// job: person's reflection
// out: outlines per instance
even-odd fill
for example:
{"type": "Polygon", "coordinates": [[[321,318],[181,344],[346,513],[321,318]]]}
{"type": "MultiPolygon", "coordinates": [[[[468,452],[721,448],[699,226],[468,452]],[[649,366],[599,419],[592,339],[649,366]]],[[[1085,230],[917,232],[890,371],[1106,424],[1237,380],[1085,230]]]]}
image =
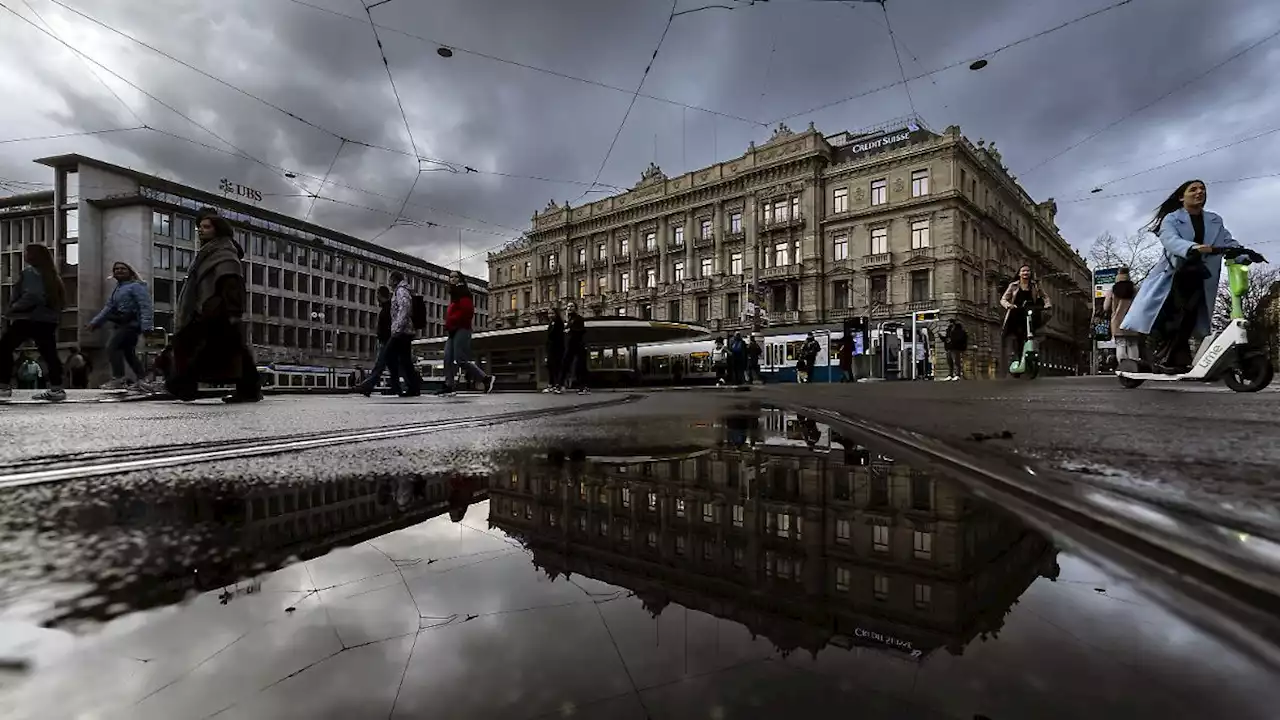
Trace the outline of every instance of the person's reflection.
{"type": "Polygon", "coordinates": [[[798,419],[800,426],[802,437],[810,449],[816,449],[817,444],[821,439],[821,431],[817,423],[811,418],[800,416],[798,419]]]}
{"type": "Polygon", "coordinates": [[[727,433],[727,440],[730,446],[735,447],[741,447],[746,445],[750,428],[750,419],[743,416],[730,416],[725,419],[725,425],[727,433]]]}
{"type": "Polygon", "coordinates": [[[448,504],[450,520],[454,523],[461,523],[474,499],[476,486],[475,479],[467,476],[456,475],[449,479],[449,491],[448,504]]]}

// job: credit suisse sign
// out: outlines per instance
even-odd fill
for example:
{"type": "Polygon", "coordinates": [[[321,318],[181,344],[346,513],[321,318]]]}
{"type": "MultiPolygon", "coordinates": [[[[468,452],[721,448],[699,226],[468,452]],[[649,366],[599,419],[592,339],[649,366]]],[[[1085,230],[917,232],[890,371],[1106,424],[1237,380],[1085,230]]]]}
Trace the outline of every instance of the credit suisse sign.
{"type": "Polygon", "coordinates": [[[861,139],[842,148],[843,159],[848,160],[866,156],[903,146],[915,141],[922,140],[928,133],[914,123],[908,126],[865,139],[861,139]]]}

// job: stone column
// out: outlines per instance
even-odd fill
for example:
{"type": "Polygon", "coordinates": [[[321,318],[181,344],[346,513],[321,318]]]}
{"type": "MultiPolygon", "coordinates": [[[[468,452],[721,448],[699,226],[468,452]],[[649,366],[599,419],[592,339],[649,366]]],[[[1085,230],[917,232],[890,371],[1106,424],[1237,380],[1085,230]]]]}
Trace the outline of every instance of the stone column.
{"type": "Polygon", "coordinates": [[[684,226],[685,250],[685,278],[694,278],[693,270],[695,266],[695,254],[694,250],[698,240],[695,227],[695,213],[691,210],[686,216],[684,226]]]}
{"type": "Polygon", "coordinates": [[[571,225],[566,227],[566,237],[562,247],[559,259],[560,265],[560,276],[563,290],[553,298],[553,302],[559,301],[560,299],[570,295],[570,288],[572,280],[571,269],[571,255],[573,243],[570,235],[571,231],[571,225]]]}
{"type": "Polygon", "coordinates": [[[630,282],[633,288],[637,280],[638,258],[640,237],[638,224],[632,224],[629,230],[630,234],[629,239],[630,261],[629,266],[630,282]]]}
{"type": "Polygon", "coordinates": [[[718,201],[714,204],[713,219],[714,255],[713,264],[713,273],[719,274],[725,272],[725,268],[723,254],[723,244],[725,232],[724,223],[723,203],[718,201]]]}

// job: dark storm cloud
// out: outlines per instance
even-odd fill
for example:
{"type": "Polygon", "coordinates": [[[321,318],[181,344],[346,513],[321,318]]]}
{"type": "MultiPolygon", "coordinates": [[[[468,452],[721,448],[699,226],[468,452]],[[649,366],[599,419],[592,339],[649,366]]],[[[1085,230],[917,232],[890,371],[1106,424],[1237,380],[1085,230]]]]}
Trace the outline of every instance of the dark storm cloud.
{"type": "MultiPolygon", "coordinates": [[[[1135,0],[1126,6],[1001,53],[979,74],[960,68],[910,83],[916,110],[937,130],[958,123],[968,137],[996,140],[1012,172],[1022,173],[1213,65],[1271,29],[1278,19],[1268,0],[1135,0]]],[[[341,136],[407,151],[411,145],[364,13],[355,0],[305,0],[326,12],[289,0],[244,0],[210,9],[184,2],[67,2],[341,136]]],[[[645,83],[645,93],[766,122],[891,82],[900,75],[879,5],[778,0],[728,11],[710,10],[677,17],[645,83]]],[[[584,182],[594,179],[631,96],[559,78],[461,52],[442,60],[431,43],[382,29],[382,40],[420,152],[485,171],[584,182]]],[[[663,29],[669,4],[663,1],[587,0],[530,3],[513,0],[452,0],[422,4],[396,0],[372,10],[378,23],[447,44],[633,89],[663,29]]],[[[1021,178],[1035,198],[1078,199],[1095,185],[1242,135],[1274,118],[1273,42],[1021,178]]],[[[300,173],[295,183],[316,191],[341,141],[101,30],[43,0],[30,0],[61,31],[73,30],[85,51],[259,159],[300,173]]],[[[896,0],[887,6],[909,76],[982,53],[1108,4],[1010,0],[954,3],[896,0]]],[[[463,233],[463,256],[481,252],[528,225],[533,211],[580,197],[586,186],[491,175],[423,172],[405,216],[479,231],[463,233]]],[[[650,161],[671,175],[740,155],[750,142],[768,139],[766,127],[640,98],[599,180],[630,187],[650,161]]],[[[153,133],[129,133],[39,147],[41,154],[81,151],[206,188],[229,176],[273,194],[265,204],[301,217],[311,203],[294,184],[262,165],[153,133]]],[[[20,60],[67,109],[29,115],[29,124],[7,129],[8,137],[136,123],[72,56],[9,17],[0,18],[8,67],[20,60]]],[[[323,194],[311,219],[359,236],[372,237],[386,230],[418,171],[412,158],[351,144],[344,147],[323,194]]],[[[1278,139],[1268,138],[1116,184],[1116,193],[1159,187],[1184,174],[1226,179],[1270,172],[1265,161],[1278,139]]],[[[1123,233],[1156,197],[1142,196],[1063,202],[1060,225],[1079,247],[1105,229],[1123,233]]],[[[797,131],[812,121],[827,134],[873,125],[911,112],[902,86],[786,120],[797,131]]],[[[459,257],[457,229],[397,227],[378,241],[444,263],[459,257]]],[[[225,150],[223,143],[110,79],[148,124],[225,150]]],[[[1262,214],[1249,210],[1262,186],[1241,184],[1214,189],[1233,226],[1261,228],[1262,214]]],[[[4,177],[36,177],[32,168],[5,167],[4,177]]],[[[483,272],[483,253],[467,263],[468,272],[483,272]]],[[[681,0],[681,10],[721,3],[681,0]]]]}

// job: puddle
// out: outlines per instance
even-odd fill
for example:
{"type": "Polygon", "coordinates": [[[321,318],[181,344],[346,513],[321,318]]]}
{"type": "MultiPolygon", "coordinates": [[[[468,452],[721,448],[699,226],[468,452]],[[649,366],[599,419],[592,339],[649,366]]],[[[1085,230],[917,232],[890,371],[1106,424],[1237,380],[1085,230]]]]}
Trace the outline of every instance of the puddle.
{"type": "Polygon", "coordinates": [[[626,432],[628,422],[599,423],[586,443],[552,424],[538,432],[557,438],[494,457],[492,474],[363,479],[320,485],[239,486],[229,481],[158,487],[76,483],[4,494],[0,558],[4,592],[0,631],[0,714],[5,717],[238,718],[407,718],[440,713],[457,718],[725,718],[830,713],[832,707],[855,706],[868,717],[955,718],[1269,717],[1277,699],[1269,674],[1155,605],[1142,594],[946,478],[919,471],[815,421],[778,410],[749,409],[711,418],[646,418],[643,430],[662,441],[599,443],[601,427],[626,432]]]}

